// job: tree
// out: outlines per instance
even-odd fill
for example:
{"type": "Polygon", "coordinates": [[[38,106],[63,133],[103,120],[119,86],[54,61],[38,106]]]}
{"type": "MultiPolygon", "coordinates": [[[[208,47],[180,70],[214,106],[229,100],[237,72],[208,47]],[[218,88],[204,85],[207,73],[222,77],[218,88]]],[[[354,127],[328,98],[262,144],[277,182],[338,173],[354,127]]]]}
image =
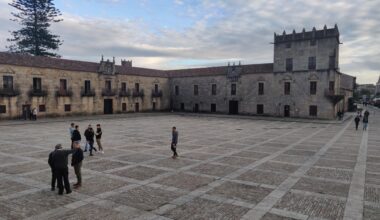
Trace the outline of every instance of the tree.
{"type": "Polygon", "coordinates": [[[61,15],[60,11],[56,9],[52,0],[14,0],[9,5],[17,9],[16,13],[11,13],[14,17],[13,21],[17,22],[22,26],[20,30],[10,32],[13,37],[14,38],[6,39],[13,44],[8,47],[11,52],[25,53],[37,56],[43,56],[60,57],[55,53],[48,51],[50,50],[58,50],[62,42],[57,35],[52,34],[49,28],[52,23],[56,23],[63,20],[56,18],[61,15]]]}

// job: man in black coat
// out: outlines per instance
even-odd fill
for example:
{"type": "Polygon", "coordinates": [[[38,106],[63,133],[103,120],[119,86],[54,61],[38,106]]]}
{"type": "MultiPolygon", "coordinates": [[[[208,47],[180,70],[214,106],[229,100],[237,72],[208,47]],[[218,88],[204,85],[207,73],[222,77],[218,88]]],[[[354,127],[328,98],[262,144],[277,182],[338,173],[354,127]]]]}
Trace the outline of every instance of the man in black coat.
{"type": "Polygon", "coordinates": [[[80,142],[81,140],[81,135],[79,131],[79,127],[80,126],[76,125],[74,130],[73,130],[71,138],[72,142],[80,142]]]}
{"type": "Polygon", "coordinates": [[[66,194],[70,194],[72,192],[70,188],[70,185],[68,175],[68,155],[74,152],[74,150],[66,150],[62,149],[61,145],[59,143],[56,147],[57,150],[53,153],[52,158],[53,166],[57,177],[58,187],[58,195],[62,195],[65,187],[66,191],[66,194]]]}
{"type": "Polygon", "coordinates": [[[73,185],[76,188],[80,187],[82,183],[81,172],[82,161],[84,160],[83,151],[80,147],[79,142],[74,142],[73,145],[75,151],[74,152],[72,156],[72,161],[71,165],[73,166],[77,179],[77,183],[73,185]]]}
{"type": "MultiPolygon", "coordinates": [[[[93,150],[97,151],[95,147],[94,149],[94,139],[95,133],[90,124],[87,129],[86,129],[84,134],[86,138],[87,143],[90,145],[90,156],[93,156],[92,151],[93,150]]],[[[86,152],[86,147],[85,150],[86,152]]]]}
{"type": "Polygon", "coordinates": [[[55,168],[54,170],[53,155],[60,146],[58,144],[55,148],[55,150],[50,153],[48,159],[48,163],[51,169],[52,176],[51,183],[51,190],[54,191],[55,189],[56,182],[57,178],[55,168]]]}

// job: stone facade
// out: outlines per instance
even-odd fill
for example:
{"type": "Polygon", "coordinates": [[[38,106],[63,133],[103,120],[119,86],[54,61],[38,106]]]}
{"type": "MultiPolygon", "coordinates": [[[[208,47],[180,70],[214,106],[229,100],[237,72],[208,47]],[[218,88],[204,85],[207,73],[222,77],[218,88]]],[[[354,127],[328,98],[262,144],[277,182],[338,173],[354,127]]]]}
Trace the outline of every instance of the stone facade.
{"type": "Polygon", "coordinates": [[[339,32],[337,26],[328,30],[325,25],[324,29],[298,33],[274,35],[274,62],[267,64],[244,65],[234,64],[226,66],[164,71],[136,67],[132,67],[132,61],[122,60],[121,65],[116,65],[114,61],[101,59],[100,63],[96,63],[4,53],[0,53],[0,84],[3,88],[0,92],[0,118],[17,118],[24,114],[25,107],[38,108],[40,116],[76,114],[95,114],[163,110],[240,114],[333,119],[339,111],[347,111],[348,100],[352,95],[355,82],[355,78],[339,72],[339,32]]]}

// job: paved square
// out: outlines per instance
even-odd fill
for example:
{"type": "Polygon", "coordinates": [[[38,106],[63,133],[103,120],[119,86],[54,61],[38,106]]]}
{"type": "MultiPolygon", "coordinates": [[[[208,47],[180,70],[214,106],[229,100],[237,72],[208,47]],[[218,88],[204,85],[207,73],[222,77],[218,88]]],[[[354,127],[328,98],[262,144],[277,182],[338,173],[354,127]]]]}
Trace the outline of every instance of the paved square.
{"type": "MultiPolygon", "coordinates": [[[[36,122],[0,121],[0,219],[139,219],[245,219],[281,220],[304,219],[380,219],[380,117],[370,117],[370,126],[368,132],[356,131],[351,119],[342,123],[331,122],[315,123],[307,120],[298,122],[270,120],[247,119],[221,116],[214,117],[167,114],[130,114],[121,116],[95,116],[92,120],[80,117],[69,119],[45,119],[36,122]],[[47,157],[55,144],[62,143],[65,148],[69,148],[68,126],[72,121],[79,124],[81,131],[89,124],[102,124],[104,154],[97,153],[91,158],[86,151],[82,169],[83,186],[69,195],[60,196],[50,190],[51,173],[47,163],[47,157]],[[170,143],[172,126],[176,126],[179,132],[178,159],[171,159],[170,143]]],[[[69,167],[70,183],[76,182],[73,168],[69,167]]],[[[379,110],[370,109],[371,115],[380,114],[379,110]]]]}

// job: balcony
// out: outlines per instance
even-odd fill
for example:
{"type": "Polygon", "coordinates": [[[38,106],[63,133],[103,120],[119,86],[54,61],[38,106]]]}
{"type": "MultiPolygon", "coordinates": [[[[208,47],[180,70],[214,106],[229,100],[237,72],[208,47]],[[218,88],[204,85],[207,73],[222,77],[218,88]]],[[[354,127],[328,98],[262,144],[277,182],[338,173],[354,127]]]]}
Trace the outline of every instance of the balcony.
{"type": "Polygon", "coordinates": [[[163,94],[162,91],[163,90],[152,90],[152,95],[151,93],[152,98],[161,98],[163,94]]]}
{"type": "Polygon", "coordinates": [[[94,89],[90,89],[88,90],[82,89],[81,92],[81,97],[94,97],[96,94],[94,89]]]}
{"type": "Polygon", "coordinates": [[[325,91],[325,95],[334,105],[336,104],[343,99],[345,95],[343,90],[332,90],[326,89],[325,91]]]}
{"type": "Polygon", "coordinates": [[[29,97],[45,97],[49,94],[48,93],[47,89],[34,89],[32,86],[28,92],[29,97]]]}
{"type": "Polygon", "coordinates": [[[55,94],[56,97],[72,97],[73,95],[72,89],[70,88],[68,89],[58,89],[55,94]]]}
{"type": "Polygon", "coordinates": [[[18,87],[14,87],[16,88],[1,88],[0,91],[0,97],[13,97],[18,96],[20,95],[20,91],[19,91],[18,87]]]}
{"type": "Polygon", "coordinates": [[[138,90],[133,90],[132,96],[135,98],[139,97],[143,98],[144,96],[144,92],[141,88],[140,90],[136,91],[138,90]]]}
{"type": "Polygon", "coordinates": [[[102,96],[115,96],[117,94],[116,90],[112,89],[103,89],[102,92],[102,96]]]}
{"type": "Polygon", "coordinates": [[[121,90],[121,88],[119,92],[119,97],[130,97],[131,95],[131,93],[129,89],[125,90],[121,90]]]}

